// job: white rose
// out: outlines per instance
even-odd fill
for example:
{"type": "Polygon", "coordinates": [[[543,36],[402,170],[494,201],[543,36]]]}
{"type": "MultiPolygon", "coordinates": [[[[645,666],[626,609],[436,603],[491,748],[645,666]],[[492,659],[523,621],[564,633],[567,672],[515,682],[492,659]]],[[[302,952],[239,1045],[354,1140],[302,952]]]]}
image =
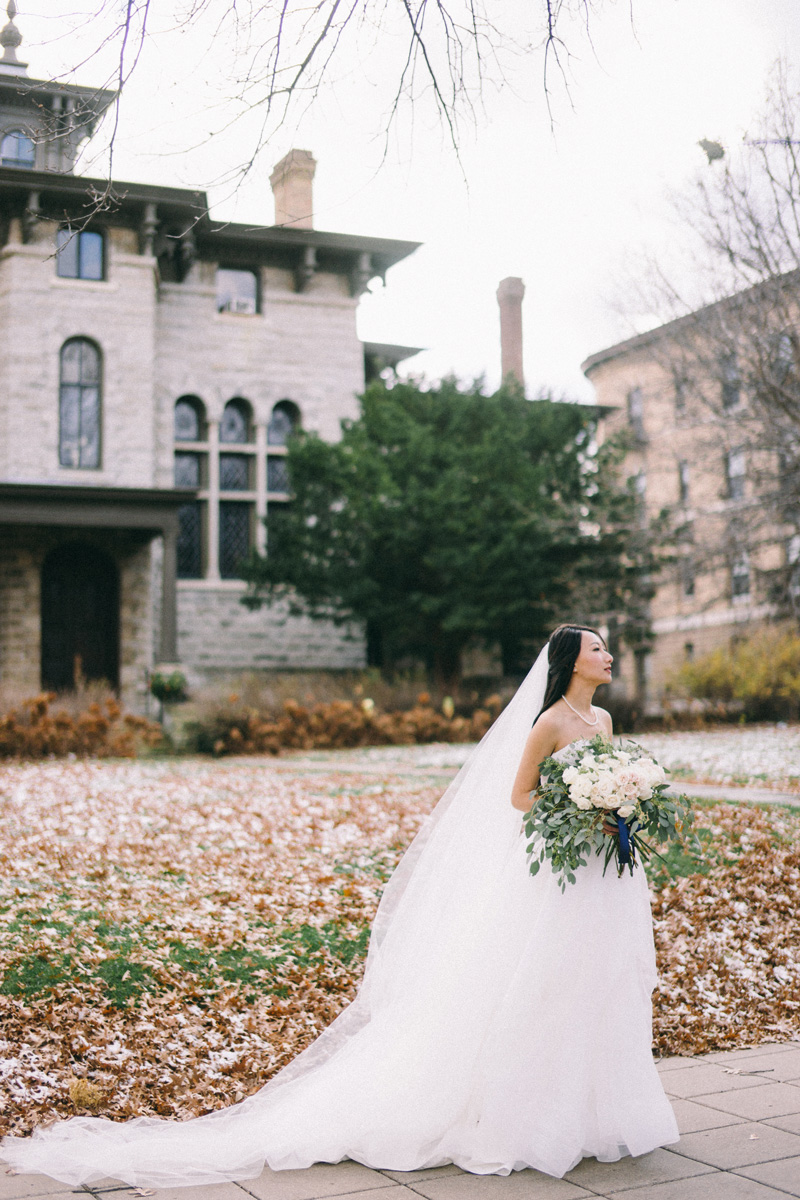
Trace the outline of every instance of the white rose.
{"type": "Polygon", "coordinates": [[[578,779],[580,773],[577,767],[573,766],[569,766],[564,771],[562,777],[564,783],[568,786],[578,779]]]}
{"type": "Polygon", "coordinates": [[[614,808],[616,803],[614,779],[610,772],[604,772],[597,780],[591,790],[591,799],[594,806],[600,808],[614,808]]]}
{"type": "Polygon", "coordinates": [[[617,758],[620,763],[624,765],[628,765],[631,760],[631,755],[627,752],[621,750],[617,752],[617,758]]]}
{"type": "Polygon", "coordinates": [[[569,794],[571,799],[577,803],[578,799],[587,797],[590,793],[592,789],[592,780],[587,774],[580,774],[569,787],[569,794]]]}
{"type": "Polygon", "coordinates": [[[635,806],[631,804],[624,804],[617,811],[619,816],[625,819],[631,816],[635,810],[635,806]]]}
{"type": "Polygon", "coordinates": [[[585,811],[592,808],[592,803],[588,795],[581,795],[572,799],[578,809],[585,811]]]}

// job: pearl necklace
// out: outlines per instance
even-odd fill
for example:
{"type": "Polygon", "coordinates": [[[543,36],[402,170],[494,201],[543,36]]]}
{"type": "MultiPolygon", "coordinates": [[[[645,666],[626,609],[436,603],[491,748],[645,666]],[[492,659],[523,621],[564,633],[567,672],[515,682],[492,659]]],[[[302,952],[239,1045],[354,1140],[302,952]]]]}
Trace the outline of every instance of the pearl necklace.
{"type": "Polygon", "coordinates": [[[561,697],[570,710],[576,715],[586,724],[591,727],[593,727],[597,725],[599,721],[599,714],[596,713],[592,705],[590,705],[590,709],[594,714],[595,718],[593,722],[586,718],[572,706],[565,694],[561,697]]]}

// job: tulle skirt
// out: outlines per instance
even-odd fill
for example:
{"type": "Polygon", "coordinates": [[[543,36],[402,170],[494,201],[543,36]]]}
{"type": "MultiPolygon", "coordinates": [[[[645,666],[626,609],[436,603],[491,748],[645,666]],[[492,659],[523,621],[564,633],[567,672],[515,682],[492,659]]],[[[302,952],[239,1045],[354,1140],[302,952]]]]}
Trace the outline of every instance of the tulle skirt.
{"type": "Polygon", "coordinates": [[[375,985],[340,1017],[324,1039],[324,1053],[313,1048],[258,1093],[232,1108],[181,1124],[142,1117],[123,1124],[95,1118],[75,1118],[23,1139],[5,1139],[0,1152],[17,1169],[42,1172],[73,1186],[111,1176],[134,1186],[165,1187],[239,1180],[257,1175],[263,1168],[290,1169],[348,1158],[375,1168],[408,1170],[454,1163],[472,1173],[504,1175],[531,1166],[559,1178],[586,1155],[608,1162],[678,1140],[674,1115],[661,1086],[651,1053],[651,991],[657,982],[648,889],[642,868],[621,877],[594,857],[563,894],[546,865],[534,879],[528,873],[523,838],[515,834],[502,871],[456,936],[458,912],[441,912],[445,932],[382,983],[378,969],[375,985]]]}

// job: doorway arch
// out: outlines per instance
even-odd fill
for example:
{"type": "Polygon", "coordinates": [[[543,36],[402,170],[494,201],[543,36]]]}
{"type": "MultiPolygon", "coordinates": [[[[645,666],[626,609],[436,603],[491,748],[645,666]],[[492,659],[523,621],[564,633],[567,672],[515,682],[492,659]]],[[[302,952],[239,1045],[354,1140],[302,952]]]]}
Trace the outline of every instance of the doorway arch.
{"type": "Polygon", "coordinates": [[[45,558],[41,574],[41,681],[44,688],[51,690],[71,689],[82,677],[88,680],[105,680],[116,689],[119,680],[119,580],[117,567],[110,555],[91,545],[80,543],[67,543],[52,550],[45,558]]]}

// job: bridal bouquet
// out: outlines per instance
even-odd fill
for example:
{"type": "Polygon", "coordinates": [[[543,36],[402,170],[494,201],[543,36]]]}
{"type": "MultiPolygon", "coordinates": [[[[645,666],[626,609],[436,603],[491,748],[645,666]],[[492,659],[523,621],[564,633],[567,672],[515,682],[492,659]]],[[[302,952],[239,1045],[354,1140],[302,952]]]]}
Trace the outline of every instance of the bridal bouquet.
{"type": "Polygon", "coordinates": [[[693,820],[687,797],[671,798],[665,794],[668,786],[665,770],[634,741],[626,741],[616,747],[601,734],[588,741],[576,742],[558,757],[547,757],[540,766],[540,781],[533,806],[525,816],[525,834],[529,839],[530,871],[534,876],[547,858],[562,888],[575,881],[575,870],[588,862],[591,854],[605,855],[604,872],[614,857],[620,875],[626,865],[632,874],[640,858],[646,861],[654,851],[651,841],[687,840],[693,820]]]}

